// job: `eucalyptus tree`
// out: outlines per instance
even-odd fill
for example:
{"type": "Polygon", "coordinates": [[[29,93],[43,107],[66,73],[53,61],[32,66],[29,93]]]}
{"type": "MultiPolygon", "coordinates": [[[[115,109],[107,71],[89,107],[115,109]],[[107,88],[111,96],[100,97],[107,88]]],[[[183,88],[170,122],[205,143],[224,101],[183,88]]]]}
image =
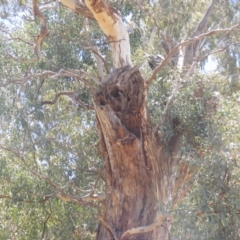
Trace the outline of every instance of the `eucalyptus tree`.
{"type": "MultiPolygon", "coordinates": [[[[230,153],[226,143],[221,138],[221,127],[213,122],[220,117],[217,107],[221,99],[217,85],[219,81],[215,75],[205,73],[204,64],[209,55],[227,52],[234,62],[228,70],[232,76],[232,65],[237,72],[239,56],[235,48],[239,25],[234,24],[238,19],[238,3],[230,2],[222,9],[221,1],[174,1],[116,1],[66,0],[48,2],[33,0],[11,5],[3,1],[6,7],[3,11],[17,26],[7,23],[5,19],[1,24],[1,72],[2,110],[1,137],[3,193],[1,197],[15,204],[8,217],[15,216],[20,203],[42,204],[46,208],[48,202],[48,216],[44,217],[45,211],[38,208],[35,218],[44,218],[41,229],[35,226],[29,230],[33,236],[40,236],[44,239],[59,238],[70,238],[67,232],[72,232],[76,239],[88,239],[92,237],[85,229],[84,223],[91,214],[97,216],[96,239],[168,239],[172,224],[178,221],[171,212],[184,202],[190,205],[198,201],[214,214],[220,212],[221,205],[214,206],[225,198],[230,179],[230,153]],[[63,221],[72,221],[73,229],[69,230],[63,221]],[[197,196],[201,191],[209,195],[202,199],[197,196]],[[205,180],[204,175],[208,181],[202,188],[196,186],[205,180]],[[142,60],[148,58],[151,70],[142,60]],[[12,11],[17,8],[21,20],[12,11]],[[61,223],[51,227],[51,220],[61,223]],[[26,193],[22,193],[21,186],[24,182],[26,193]],[[60,214],[56,214],[59,203],[60,214]],[[64,208],[65,201],[70,207],[64,208]]],[[[237,224],[232,222],[224,215],[220,220],[224,218],[233,226],[232,235],[222,226],[217,234],[209,235],[209,229],[198,237],[188,231],[184,233],[186,239],[201,239],[230,236],[237,238],[237,224]]],[[[192,217],[204,218],[207,214],[203,208],[192,212],[192,217]]],[[[232,215],[235,204],[228,204],[226,210],[228,215],[232,215]]],[[[14,232],[18,225],[3,219],[14,232]]],[[[7,215],[6,210],[9,205],[5,203],[3,213],[7,215]]],[[[227,72],[227,67],[221,64],[222,69],[227,72]]],[[[88,221],[93,230],[94,222],[88,221]]],[[[26,231],[21,224],[22,235],[26,231]]],[[[177,234],[181,230],[174,228],[177,234]]]]}

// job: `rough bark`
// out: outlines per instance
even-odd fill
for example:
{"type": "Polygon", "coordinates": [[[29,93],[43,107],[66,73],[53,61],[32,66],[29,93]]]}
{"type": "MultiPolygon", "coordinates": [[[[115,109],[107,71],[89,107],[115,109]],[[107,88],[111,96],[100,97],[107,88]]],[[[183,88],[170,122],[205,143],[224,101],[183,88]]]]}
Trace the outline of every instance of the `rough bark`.
{"type": "MultiPolygon", "coordinates": [[[[104,159],[106,175],[106,199],[103,217],[104,221],[111,225],[118,238],[128,229],[153,223],[156,217],[156,198],[154,182],[152,180],[152,164],[145,151],[144,138],[147,131],[147,124],[144,88],[144,81],[139,72],[134,69],[121,68],[112,73],[97,89],[95,93],[94,100],[95,108],[99,125],[99,131],[101,138],[101,148],[104,159]]],[[[99,230],[97,239],[109,239],[109,230],[101,224],[99,230]]],[[[150,239],[151,234],[144,234],[150,239]]]]}
{"type": "MultiPolygon", "coordinates": [[[[147,114],[146,107],[146,94],[147,90],[143,79],[137,67],[133,68],[125,67],[116,70],[108,76],[102,84],[97,89],[94,95],[94,103],[97,117],[99,133],[101,140],[101,152],[104,158],[104,162],[106,175],[106,195],[105,206],[103,212],[103,219],[96,238],[100,240],[107,239],[119,239],[124,232],[132,228],[145,227],[146,232],[141,235],[141,229],[135,234],[123,239],[155,239],[167,239],[168,232],[158,225],[152,231],[148,226],[156,222],[159,216],[158,207],[159,202],[164,200],[168,194],[166,181],[168,181],[167,176],[172,166],[170,152],[176,149],[171,149],[163,154],[162,147],[158,135],[153,133],[147,114]],[[110,227],[105,224],[102,223],[107,223],[110,227]]],[[[168,143],[174,148],[178,137],[176,136],[168,143]]],[[[159,225],[167,225],[166,221],[159,225]]]]}
{"type": "MultiPolygon", "coordinates": [[[[106,185],[104,205],[102,214],[99,218],[99,226],[96,240],[127,239],[135,240],[140,239],[167,240],[171,224],[168,218],[161,216],[159,205],[167,200],[174,203],[185,194],[178,191],[188,176],[188,168],[183,164],[179,164],[179,147],[180,135],[177,131],[167,142],[162,143],[160,134],[152,127],[148,118],[146,106],[147,86],[153,77],[145,81],[136,67],[132,68],[129,39],[127,31],[123,23],[119,12],[112,8],[103,0],[92,1],[85,0],[84,5],[90,12],[108,38],[112,51],[113,64],[116,69],[103,80],[96,90],[94,96],[94,103],[100,139],[101,151],[104,161],[106,185]],[[174,192],[179,193],[174,196],[174,192]]],[[[62,1],[64,5],[76,11],[76,1],[62,1]]],[[[178,49],[176,45],[168,54],[170,59],[178,49]]],[[[175,130],[180,122],[176,119],[172,123],[175,130]]],[[[168,59],[166,57],[163,64],[167,63],[168,59]]]]}
{"type": "MultiPolygon", "coordinates": [[[[120,13],[114,9],[109,7],[104,0],[95,1],[85,0],[83,5],[91,12],[101,28],[106,35],[111,45],[113,64],[116,69],[109,75],[105,79],[97,89],[94,95],[94,103],[97,119],[101,146],[101,150],[104,160],[106,179],[106,197],[104,203],[103,215],[99,217],[99,227],[97,235],[97,240],[120,239],[168,239],[168,231],[170,224],[165,217],[161,216],[159,212],[159,203],[165,200],[173,188],[169,187],[171,173],[173,161],[170,150],[163,153],[161,144],[157,133],[153,131],[147,116],[146,103],[147,87],[137,67],[132,68],[129,39],[127,31],[122,21],[120,13]]],[[[76,1],[62,1],[61,2],[76,12],[76,1]]],[[[175,136],[175,139],[171,139],[170,143],[173,149],[178,137],[175,136]]]]}

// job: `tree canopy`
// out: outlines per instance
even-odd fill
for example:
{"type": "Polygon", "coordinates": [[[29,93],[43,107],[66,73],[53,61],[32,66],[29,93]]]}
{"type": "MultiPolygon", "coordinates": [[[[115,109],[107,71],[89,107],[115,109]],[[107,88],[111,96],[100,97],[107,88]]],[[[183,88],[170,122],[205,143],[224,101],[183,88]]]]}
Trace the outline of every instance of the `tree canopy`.
{"type": "MultiPolygon", "coordinates": [[[[111,50],[115,43],[100,28],[96,19],[84,1],[31,1],[17,0],[9,1],[1,0],[0,11],[0,148],[0,239],[94,239],[97,231],[97,223],[101,222],[102,204],[106,183],[102,155],[99,149],[100,141],[93,98],[94,89],[117,67],[122,67],[120,54],[119,60],[113,61],[111,50]]],[[[173,194],[159,204],[161,214],[173,216],[171,230],[169,235],[171,239],[240,239],[240,168],[240,107],[240,45],[239,25],[240,17],[240,2],[233,0],[193,1],[187,0],[165,1],[147,0],[103,1],[112,11],[116,11],[125,25],[131,48],[131,59],[125,57],[128,64],[138,67],[148,87],[147,105],[149,117],[160,135],[162,145],[169,143],[176,133],[181,135],[179,154],[181,171],[179,177],[172,168],[168,187],[173,194]],[[148,66],[149,56],[162,55],[162,60],[157,61],[153,70],[148,66]],[[183,50],[188,53],[188,57],[183,58],[183,50]]],[[[129,46],[124,46],[126,53],[130,52],[129,46]]]]}

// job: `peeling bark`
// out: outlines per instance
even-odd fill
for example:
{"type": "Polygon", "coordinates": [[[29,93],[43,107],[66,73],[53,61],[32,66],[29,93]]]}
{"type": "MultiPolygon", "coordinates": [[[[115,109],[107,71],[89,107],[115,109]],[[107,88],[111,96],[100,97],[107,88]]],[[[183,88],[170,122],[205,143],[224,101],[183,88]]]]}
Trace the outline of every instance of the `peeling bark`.
{"type": "Polygon", "coordinates": [[[89,9],[82,3],[80,1],[74,0],[60,0],[61,3],[68,8],[79,14],[83,16],[91,19],[95,19],[93,15],[89,9]]]}
{"type": "Polygon", "coordinates": [[[123,23],[120,13],[116,9],[109,7],[107,3],[103,0],[94,1],[90,0],[85,0],[85,4],[92,13],[97,21],[99,25],[102,30],[106,35],[110,44],[112,51],[112,56],[113,64],[115,68],[119,68],[127,65],[132,66],[130,49],[129,36],[127,30],[123,23]]]}
{"type": "Polygon", "coordinates": [[[94,18],[98,23],[100,27],[107,37],[111,47],[113,64],[114,68],[119,68],[125,66],[132,66],[130,46],[129,37],[127,30],[123,23],[121,15],[116,9],[112,8],[103,0],[92,1],[92,0],[84,0],[85,6],[79,3],[75,0],[61,0],[61,3],[67,7],[82,15],[90,18],[94,18]]]}
{"type": "MultiPolygon", "coordinates": [[[[102,145],[101,148],[104,158],[106,175],[106,199],[103,219],[114,229],[119,238],[125,231],[134,227],[149,225],[155,221],[157,211],[155,187],[152,178],[153,167],[151,161],[147,156],[144,144],[144,137],[147,132],[147,124],[145,98],[146,96],[145,92],[144,81],[137,69],[137,68],[130,69],[125,67],[114,71],[97,89],[94,96],[94,103],[99,125],[99,130],[102,145]]],[[[108,230],[101,224],[98,234],[97,239],[108,239],[108,230]]],[[[151,233],[145,233],[144,235],[147,239],[151,239],[151,233]]],[[[136,237],[130,239],[138,239],[139,235],[136,237]]]]}
{"type": "Polygon", "coordinates": [[[106,196],[103,213],[103,221],[108,223],[114,234],[103,224],[100,224],[97,239],[101,240],[114,239],[115,233],[118,238],[127,231],[122,239],[138,239],[144,237],[144,239],[161,239],[160,236],[167,240],[169,223],[157,224],[160,214],[158,210],[160,202],[164,202],[167,197],[172,196],[172,191],[174,188],[174,182],[172,182],[172,169],[178,160],[172,153],[178,151],[179,137],[177,134],[170,139],[167,147],[168,151],[162,151],[163,147],[158,134],[154,132],[147,115],[146,104],[146,97],[147,89],[144,80],[137,69],[140,67],[131,68],[127,66],[116,70],[108,76],[96,90],[94,96],[94,105],[97,117],[98,127],[101,145],[101,152],[104,158],[104,162],[106,177],[106,196]],[[130,238],[124,238],[130,233],[132,234],[130,238]]]}
{"type": "MultiPolygon", "coordinates": [[[[116,69],[101,81],[94,94],[93,98],[100,139],[100,151],[103,157],[104,163],[106,184],[105,197],[102,201],[103,205],[102,215],[98,215],[99,225],[97,236],[97,240],[128,239],[135,240],[139,239],[168,240],[168,235],[172,222],[161,216],[159,204],[169,201],[173,204],[186,195],[188,189],[180,190],[185,182],[189,180],[190,173],[188,167],[180,162],[179,150],[181,138],[181,134],[176,130],[172,137],[163,143],[156,127],[151,126],[146,107],[147,88],[160,69],[170,61],[174,54],[178,55],[180,47],[187,46],[184,57],[184,64],[191,63],[199,50],[199,41],[206,35],[211,33],[201,34],[205,30],[211,13],[214,0],[196,29],[191,39],[177,45],[173,44],[165,49],[168,55],[154,71],[152,75],[145,81],[138,70],[139,66],[132,68],[129,38],[127,31],[122,21],[120,13],[111,7],[103,0],[85,0],[82,7],[90,11],[93,17],[106,35],[111,45],[113,64],[116,69]]],[[[61,0],[66,6],[76,11],[76,2],[61,0]]],[[[166,125],[167,105],[160,125],[166,125]]],[[[173,119],[173,129],[177,129],[180,123],[178,119],[173,119]]],[[[170,98],[168,105],[172,102],[170,98]]]]}

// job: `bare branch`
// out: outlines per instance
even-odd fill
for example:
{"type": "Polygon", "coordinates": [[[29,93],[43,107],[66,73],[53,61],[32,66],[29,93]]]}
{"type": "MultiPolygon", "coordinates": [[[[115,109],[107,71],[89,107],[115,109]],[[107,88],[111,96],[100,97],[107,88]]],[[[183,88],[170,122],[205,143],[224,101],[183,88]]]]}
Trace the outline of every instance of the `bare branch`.
{"type": "Polygon", "coordinates": [[[210,36],[214,34],[219,34],[239,30],[240,24],[238,24],[229,28],[221,29],[215,29],[199,35],[192,38],[181,43],[180,43],[173,48],[161,63],[159,66],[154,69],[152,73],[146,80],[147,85],[150,85],[151,83],[155,78],[157,74],[171,59],[174,54],[180,47],[189,45],[190,44],[201,39],[205,37],[210,36]]]}
{"type": "MultiPolygon", "coordinates": [[[[56,194],[56,197],[61,200],[66,202],[70,202],[80,205],[84,205],[93,207],[97,209],[99,209],[99,206],[93,202],[93,199],[85,198],[77,196],[71,195],[68,194],[61,190],[60,189],[59,193],[56,194]]],[[[94,200],[96,200],[95,198],[94,200]]]]}
{"type": "Polygon", "coordinates": [[[227,49],[230,45],[231,44],[227,44],[226,46],[220,49],[218,49],[209,53],[204,55],[204,56],[198,58],[198,61],[201,61],[207,58],[208,56],[216,54],[222,52],[227,49]]]}
{"type": "Polygon", "coordinates": [[[6,53],[7,55],[8,56],[14,60],[18,62],[25,63],[33,63],[38,61],[37,58],[33,59],[24,59],[17,57],[12,54],[8,52],[6,53]]]}
{"type": "Polygon", "coordinates": [[[81,82],[82,82],[91,88],[92,91],[94,88],[92,84],[88,81],[85,79],[81,77],[77,74],[74,72],[77,72],[84,75],[90,76],[92,80],[93,80],[98,83],[99,82],[97,78],[82,71],[67,69],[68,70],[61,69],[60,71],[53,76],[52,77],[52,78],[65,77],[71,77],[76,79],[81,82]]]}
{"type": "Polygon", "coordinates": [[[196,28],[193,32],[191,36],[192,37],[194,37],[201,34],[205,31],[206,31],[207,26],[208,22],[208,20],[213,10],[214,5],[216,2],[216,0],[212,0],[203,17],[198,24],[196,28]]]}
{"type": "Polygon", "coordinates": [[[34,49],[34,52],[36,56],[36,60],[37,62],[40,58],[40,50],[43,39],[48,35],[48,31],[46,19],[41,12],[38,6],[37,0],[32,0],[32,4],[33,10],[34,15],[38,17],[40,21],[41,25],[41,29],[40,33],[37,38],[36,41],[34,49]]]}
{"type": "Polygon", "coordinates": [[[71,92],[61,92],[57,94],[56,94],[54,98],[54,100],[50,101],[51,100],[45,101],[43,101],[42,100],[41,105],[46,105],[47,104],[52,105],[56,103],[59,97],[63,95],[68,96],[70,96],[75,93],[71,92]]]}
{"type": "Polygon", "coordinates": [[[144,233],[146,233],[154,230],[158,227],[162,225],[164,221],[173,220],[173,217],[171,216],[159,216],[157,220],[157,221],[150,225],[146,226],[139,227],[130,229],[124,232],[120,239],[120,240],[124,240],[125,238],[130,236],[133,235],[144,233]]]}
{"type": "Polygon", "coordinates": [[[33,43],[32,43],[23,39],[19,37],[15,37],[9,32],[1,28],[0,27],[0,31],[1,31],[9,35],[10,35],[11,38],[8,38],[3,41],[17,40],[32,46],[35,44],[33,43]]]}
{"type": "MultiPolygon", "coordinates": [[[[26,43],[27,44],[34,45],[34,53],[36,57],[34,59],[30,59],[28,60],[19,58],[15,56],[10,53],[7,53],[7,55],[16,61],[22,62],[25,63],[32,63],[37,62],[40,58],[40,51],[42,43],[44,39],[48,34],[47,22],[46,19],[41,12],[38,6],[38,4],[37,0],[32,0],[32,7],[34,15],[38,17],[40,21],[41,27],[40,33],[35,41],[35,45],[31,43],[21,39],[22,38],[18,38],[15,40],[19,40],[26,43]]],[[[12,38],[13,41],[16,38],[12,38]]]]}
{"type": "Polygon", "coordinates": [[[44,225],[42,235],[42,239],[45,239],[45,237],[44,237],[47,225],[47,223],[50,218],[52,214],[52,209],[50,213],[44,222],[44,225]]]}
{"type": "Polygon", "coordinates": [[[105,200],[106,196],[105,194],[101,193],[95,194],[95,193],[93,194],[91,193],[84,196],[80,197],[77,196],[76,198],[83,201],[87,202],[91,202],[95,200],[97,200],[101,202],[103,202],[105,200]]]}
{"type": "Polygon", "coordinates": [[[0,199],[12,199],[12,197],[11,196],[1,195],[0,194],[0,199]]]}
{"type": "MultiPolygon", "coordinates": [[[[206,30],[209,18],[213,10],[214,5],[216,1],[217,0],[212,0],[210,5],[209,6],[200,22],[198,24],[196,28],[193,32],[191,36],[191,38],[193,38],[205,32],[206,30]]],[[[186,49],[185,50],[183,64],[183,66],[185,66],[192,63],[194,56],[195,58],[198,54],[199,49],[201,44],[200,41],[196,41],[193,43],[188,45],[186,49]]]]}
{"type": "Polygon", "coordinates": [[[49,104],[52,105],[56,103],[59,97],[64,95],[69,97],[71,99],[76,103],[82,107],[87,110],[93,109],[93,106],[90,106],[84,103],[77,98],[76,93],[72,92],[68,92],[64,91],[66,92],[61,92],[56,94],[54,98],[54,100],[50,101],[44,101],[40,103],[43,105],[49,104]]]}
{"type": "Polygon", "coordinates": [[[109,69],[107,64],[105,60],[101,55],[96,48],[92,47],[88,47],[84,48],[86,49],[92,50],[96,57],[96,54],[101,60],[104,65],[105,69],[107,74],[109,74],[109,69]]]}
{"type": "MultiPolygon", "coordinates": [[[[162,34],[163,41],[162,39],[161,43],[166,54],[170,54],[168,53],[175,47],[177,43],[173,40],[168,32],[164,33],[166,34],[162,34]]],[[[173,66],[176,66],[178,64],[179,56],[179,51],[176,51],[173,55],[171,59],[171,62],[173,66]]]]}
{"type": "Polygon", "coordinates": [[[24,84],[30,80],[32,79],[41,78],[50,77],[53,79],[55,79],[59,77],[70,77],[74,78],[83,83],[87,86],[92,90],[94,89],[93,85],[87,80],[78,75],[81,74],[94,80],[94,81],[98,81],[95,77],[83,71],[71,69],[67,69],[67,70],[62,69],[58,72],[49,71],[45,71],[41,73],[28,74],[28,75],[21,78],[17,78],[10,80],[9,80],[2,84],[0,84],[2,86],[6,86],[10,84],[24,84]]]}
{"type": "Polygon", "coordinates": [[[0,85],[5,86],[6,86],[10,84],[24,84],[30,80],[32,79],[39,78],[44,78],[50,76],[56,75],[56,73],[51,71],[45,71],[41,73],[30,74],[26,76],[21,78],[17,78],[10,80],[3,84],[0,85]]]}
{"type": "Polygon", "coordinates": [[[82,193],[87,194],[85,193],[89,194],[92,190],[93,189],[83,190],[81,189],[74,184],[74,182],[72,182],[72,187],[76,190],[82,193]]]}

